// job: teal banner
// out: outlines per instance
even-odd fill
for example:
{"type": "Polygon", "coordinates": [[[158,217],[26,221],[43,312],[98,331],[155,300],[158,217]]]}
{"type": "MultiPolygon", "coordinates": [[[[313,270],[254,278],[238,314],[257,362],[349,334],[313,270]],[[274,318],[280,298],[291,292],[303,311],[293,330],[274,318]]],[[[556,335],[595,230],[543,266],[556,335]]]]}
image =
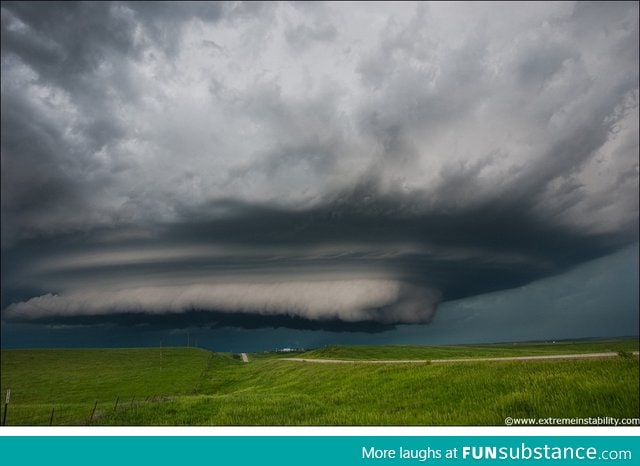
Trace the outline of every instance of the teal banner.
{"type": "Polygon", "coordinates": [[[350,465],[487,464],[610,464],[637,465],[640,460],[640,443],[637,437],[550,437],[538,436],[516,437],[329,437],[224,437],[49,437],[30,436],[26,437],[0,437],[2,464],[13,466],[63,464],[68,466],[103,465],[154,465],[235,465],[350,465]]]}

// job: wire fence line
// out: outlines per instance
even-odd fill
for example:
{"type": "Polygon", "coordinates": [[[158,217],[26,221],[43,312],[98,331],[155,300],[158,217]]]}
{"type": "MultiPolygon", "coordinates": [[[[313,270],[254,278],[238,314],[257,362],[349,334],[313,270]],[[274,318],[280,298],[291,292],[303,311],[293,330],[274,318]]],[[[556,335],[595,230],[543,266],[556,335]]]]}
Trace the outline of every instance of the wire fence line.
{"type": "Polygon", "coordinates": [[[173,398],[163,395],[151,395],[144,397],[134,396],[117,396],[114,400],[74,403],[11,403],[4,406],[3,418],[5,426],[79,426],[100,425],[101,421],[124,412],[153,404],[169,402],[173,398]]]}

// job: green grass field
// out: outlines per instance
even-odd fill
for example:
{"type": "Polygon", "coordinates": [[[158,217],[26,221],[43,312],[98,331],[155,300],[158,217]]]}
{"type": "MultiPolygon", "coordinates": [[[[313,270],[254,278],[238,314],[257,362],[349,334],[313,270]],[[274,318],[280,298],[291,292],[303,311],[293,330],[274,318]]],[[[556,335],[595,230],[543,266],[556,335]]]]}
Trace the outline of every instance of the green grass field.
{"type": "Polygon", "coordinates": [[[151,396],[173,396],[193,393],[202,377],[211,353],[200,349],[172,348],[145,348],[141,349],[64,349],[2,350],[1,355],[1,386],[3,395],[7,388],[11,388],[11,401],[7,423],[29,424],[33,425],[49,423],[51,410],[55,406],[54,424],[84,424],[89,419],[94,402],[98,401],[98,412],[114,405],[117,397],[124,408],[135,397],[141,402],[151,396]]]}
{"type": "MultiPolygon", "coordinates": [[[[639,417],[639,370],[637,358],[621,357],[593,360],[471,362],[443,364],[320,364],[282,360],[282,355],[258,354],[246,365],[231,355],[190,348],[150,348],[118,350],[2,350],[2,394],[9,387],[12,394],[7,419],[7,425],[48,425],[55,407],[53,424],[80,425],[93,424],[116,425],[502,425],[505,417],[639,417]],[[89,422],[96,401],[96,410],[89,422]]],[[[304,353],[303,357],[355,359],[430,359],[450,357],[497,356],[615,351],[637,351],[638,339],[561,345],[567,350],[547,351],[545,345],[492,345],[478,347],[331,347],[304,353]]]]}

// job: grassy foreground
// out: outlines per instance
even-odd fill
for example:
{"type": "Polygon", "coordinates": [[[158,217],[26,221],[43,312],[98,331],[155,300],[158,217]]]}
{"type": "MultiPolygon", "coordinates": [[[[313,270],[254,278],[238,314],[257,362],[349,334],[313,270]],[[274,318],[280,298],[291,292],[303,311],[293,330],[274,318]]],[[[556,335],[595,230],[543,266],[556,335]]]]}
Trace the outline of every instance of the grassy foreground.
{"type": "MultiPolygon", "coordinates": [[[[268,354],[256,355],[248,365],[230,355],[185,348],[123,350],[2,350],[2,392],[11,387],[12,393],[6,424],[48,425],[54,408],[53,424],[81,425],[90,424],[123,425],[502,425],[505,417],[639,417],[639,370],[637,358],[618,357],[604,360],[520,361],[396,365],[344,364],[320,364],[286,361],[268,354]]],[[[409,359],[405,347],[340,347],[340,359],[355,358],[355,353],[373,359],[409,359]],[[400,358],[393,354],[397,350],[403,354],[400,358]]],[[[454,357],[466,357],[470,347],[428,348],[412,347],[417,354],[423,351],[449,352],[454,357]]],[[[637,351],[637,340],[628,340],[624,345],[619,351],[637,351]]],[[[493,346],[491,356],[512,356],[507,347],[502,353],[493,346]]],[[[322,351],[337,351],[330,348],[313,352],[328,357],[322,351]]],[[[530,355],[541,349],[533,345],[530,355]]],[[[588,352],[606,351],[592,348],[588,352]]]]}
{"type": "Polygon", "coordinates": [[[79,425],[86,424],[96,401],[98,413],[105,411],[107,406],[113,407],[117,398],[121,408],[152,397],[183,395],[193,393],[202,377],[211,353],[203,349],[171,348],[142,348],[134,349],[62,349],[2,350],[1,355],[1,380],[2,396],[9,387],[12,394],[6,424],[48,425],[52,408],[55,408],[53,424],[64,424],[79,425]]]}

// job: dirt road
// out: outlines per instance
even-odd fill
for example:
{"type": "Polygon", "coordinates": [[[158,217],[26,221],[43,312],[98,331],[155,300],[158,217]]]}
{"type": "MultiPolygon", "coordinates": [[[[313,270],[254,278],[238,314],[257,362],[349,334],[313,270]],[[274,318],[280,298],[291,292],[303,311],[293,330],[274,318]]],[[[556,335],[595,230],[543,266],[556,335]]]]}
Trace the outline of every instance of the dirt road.
{"type": "Polygon", "coordinates": [[[241,353],[241,357],[243,362],[246,363],[250,362],[249,361],[247,353],[241,353]]]}
{"type": "MultiPolygon", "coordinates": [[[[284,358],[280,360],[319,363],[353,363],[376,364],[400,364],[421,363],[423,364],[428,362],[436,364],[447,363],[478,362],[503,361],[519,361],[542,360],[556,360],[579,359],[594,359],[619,357],[619,354],[615,352],[608,352],[604,353],[565,354],[554,355],[524,356],[485,358],[444,359],[420,360],[349,360],[327,359],[284,358]]],[[[637,357],[639,353],[634,351],[632,354],[637,357]]]]}

